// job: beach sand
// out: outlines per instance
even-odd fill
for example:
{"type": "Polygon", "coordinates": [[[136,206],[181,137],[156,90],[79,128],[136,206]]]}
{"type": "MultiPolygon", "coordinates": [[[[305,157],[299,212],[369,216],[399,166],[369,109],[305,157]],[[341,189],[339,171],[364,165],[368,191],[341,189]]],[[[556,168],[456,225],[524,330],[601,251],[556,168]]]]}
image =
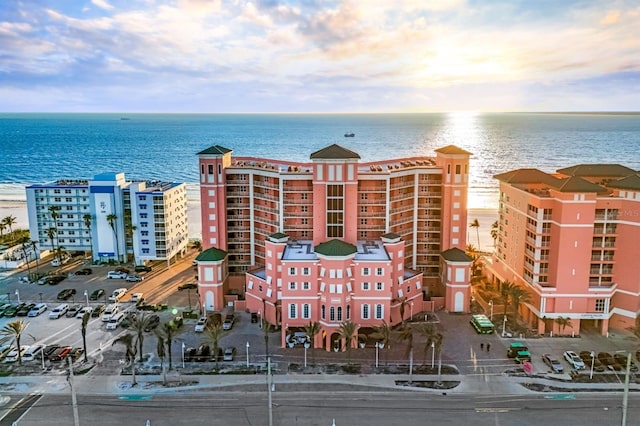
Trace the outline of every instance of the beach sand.
{"type": "MultiPolygon", "coordinates": [[[[467,224],[467,243],[475,246],[482,251],[493,251],[493,241],[490,234],[491,230],[491,226],[498,218],[498,214],[497,209],[470,209],[468,212],[468,222],[470,223],[477,218],[479,222],[480,226],[477,234],[475,228],[470,228],[467,224]],[[478,235],[479,234],[480,240],[480,244],[478,248],[478,235]]],[[[28,222],[26,201],[0,201],[0,220],[9,215],[16,217],[16,224],[12,227],[15,229],[21,228],[28,229],[28,222]]],[[[202,227],[200,217],[200,200],[188,200],[187,205],[188,232],[190,239],[202,239],[202,227]]]]}

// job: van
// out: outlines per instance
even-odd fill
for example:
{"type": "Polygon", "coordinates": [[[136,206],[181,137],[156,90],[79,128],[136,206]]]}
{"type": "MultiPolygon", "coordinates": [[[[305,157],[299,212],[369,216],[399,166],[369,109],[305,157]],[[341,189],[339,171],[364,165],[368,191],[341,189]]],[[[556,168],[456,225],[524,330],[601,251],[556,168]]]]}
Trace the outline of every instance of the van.
{"type": "Polygon", "coordinates": [[[124,296],[128,289],[124,288],[118,288],[113,291],[111,296],[109,296],[108,300],[112,302],[117,302],[124,296]]]}
{"type": "Polygon", "coordinates": [[[69,308],[69,304],[60,304],[50,312],[49,317],[51,319],[57,319],[65,315],[69,308]]]}
{"type": "Polygon", "coordinates": [[[24,361],[33,361],[37,357],[42,355],[42,352],[45,346],[46,345],[40,344],[34,344],[27,349],[22,357],[23,362],[24,361]]]}
{"type": "Polygon", "coordinates": [[[102,317],[102,321],[104,322],[108,322],[111,318],[111,317],[119,312],[119,308],[117,304],[113,304],[108,306],[107,307],[103,313],[102,317]]]}
{"type": "Polygon", "coordinates": [[[43,303],[38,303],[28,312],[27,316],[30,317],[34,317],[38,316],[47,310],[47,305],[43,303]]]}
{"type": "Polygon", "coordinates": [[[125,316],[125,315],[122,311],[111,316],[109,320],[106,325],[106,329],[109,330],[115,330],[122,322],[125,316]]]}

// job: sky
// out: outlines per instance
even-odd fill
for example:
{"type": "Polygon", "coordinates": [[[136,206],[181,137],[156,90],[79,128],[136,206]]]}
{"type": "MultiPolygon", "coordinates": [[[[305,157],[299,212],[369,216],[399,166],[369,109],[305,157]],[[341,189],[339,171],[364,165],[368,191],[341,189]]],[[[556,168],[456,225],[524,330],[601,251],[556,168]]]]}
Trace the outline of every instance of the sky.
{"type": "Polygon", "coordinates": [[[0,0],[0,112],[182,112],[186,113],[317,112],[564,111],[640,111],[640,3],[636,0],[515,0],[511,1],[471,0],[312,0],[290,1],[264,0],[0,0]]]}

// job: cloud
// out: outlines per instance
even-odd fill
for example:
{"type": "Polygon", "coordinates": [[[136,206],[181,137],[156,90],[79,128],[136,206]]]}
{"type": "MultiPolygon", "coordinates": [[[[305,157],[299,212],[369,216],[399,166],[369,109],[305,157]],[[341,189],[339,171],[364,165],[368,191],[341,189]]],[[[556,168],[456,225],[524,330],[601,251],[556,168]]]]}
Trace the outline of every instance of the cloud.
{"type": "Polygon", "coordinates": [[[91,3],[98,7],[99,8],[106,10],[111,10],[115,8],[105,0],[91,0],[91,3]]]}

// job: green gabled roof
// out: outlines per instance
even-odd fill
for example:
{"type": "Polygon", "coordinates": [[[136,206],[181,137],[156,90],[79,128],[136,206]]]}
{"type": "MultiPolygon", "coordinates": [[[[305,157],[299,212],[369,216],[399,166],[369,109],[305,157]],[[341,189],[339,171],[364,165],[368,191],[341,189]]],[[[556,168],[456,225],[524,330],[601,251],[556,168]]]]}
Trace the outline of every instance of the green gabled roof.
{"type": "Polygon", "coordinates": [[[466,155],[472,155],[472,153],[465,150],[454,145],[449,145],[444,147],[436,149],[435,152],[437,152],[443,154],[466,155]]]}
{"type": "Polygon", "coordinates": [[[340,146],[336,144],[333,144],[329,146],[315,152],[310,155],[310,159],[361,159],[360,155],[352,151],[340,146]]]}
{"type": "Polygon", "coordinates": [[[268,238],[275,239],[279,239],[286,238],[289,236],[286,234],[281,232],[277,232],[268,236],[270,237],[268,238]]]}
{"type": "Polygon", "coordinates": [[[560,185],[556,188],[561,192],[586,192],[605,193],[609,192],[606,189],[599,185],[590,182],[580,177],[573,176],[566,179],[562,180],[560,185]]]}
{"type": "Polygon", "coordinates": [[[495,175],[494,178],[506,183],[515,184],[545,184],[554,188],[560,186],[560,180],[546,173],[534,168],[524,168],[522,169],[518,169],[495,175]]]}
{"type": "Polygon", "coordinates": [[[208,148],[204,150],[199,152],[197,155],[207,154],[212,155],[223,155],[233,151],[232,150],[218,145],[216,145],[208,148]]]}
{"type": "Polygon", "coordinates": [[[474,260],[469,256],[462,250],[455,247],[442,252],[441,255],[445,260],[453,262],[470,262],[474,260]]]}
{"type": "Polygon", "coordinates": [[[633,174],[622,179],[610,182],[607,185],[607,187],[620,189],[635,190],[640,190],[640,176],[636,174],[633,174]]]}
{"type": "Polygon", "coordinates": [[[557,170],[557,172],[568,176],[600,177],[625,177],[636,173],[635,171],[625,166],[617,164],[581,164],[557,170]]]}
{"type": "Polygon", "coordinates": [[[351,255],[357,253],[357,247],[353,245],[338,239],[334,239],[327,242],[322,243],[315,247],[315,252],[322,255],[329,256],[333,256],[338,257],[351,255]]]}
{"type": "Polygon", "coordinates": [[[390,232],[380,236],[383,238],[392,239],[401,238],[401,236],[392,232],[390,232]]]}
{"type": "Polygon", "coordinates": [[[198,255],[195,260],[198,261],[205,261],[217,262],[223,260],[227,256],[227,252],[223,250],[213,247],[210,248],[205,250],[198,255]]]}

